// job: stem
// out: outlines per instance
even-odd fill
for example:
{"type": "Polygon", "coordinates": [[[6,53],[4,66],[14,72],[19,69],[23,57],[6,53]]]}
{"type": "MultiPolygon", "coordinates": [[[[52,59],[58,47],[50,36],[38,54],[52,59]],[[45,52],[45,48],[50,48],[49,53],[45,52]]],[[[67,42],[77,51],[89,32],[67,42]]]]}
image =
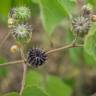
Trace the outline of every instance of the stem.
{"type": "Polygon", "coordinates": [[[63,47],[58,48],[51,50],[50,50],[47,52],[45,53],[48,54],[60,51],[61,50],[70,48],[79,47],[83,47],[83,45],[78,45],[73,42],[71,44],[63,46],[63,47]]]}
{"type": "Polygon", "coordinates": [[[2,46],[8,38],[10,34],[10,32],[7,33],[7,34],[0,44],[0,49],[2,46]]]}
{"type": "MultiPolygon", "coordinates": [[[[27,69],[27,65],[25,63],[21,64],[23,65],[23,75],[21,83],[21,87],[20,91],[19,95],[20,93],[20,96],[22,96],[23,91],[24,89],[26,76],[27,69]]],[[[21,55],[22,59],[26,60],[25,59],[24,52],[23,53],[23,48],[20,48],[21,55]]]]}
{"type": "Polygon", "coordinates": [[[0,64],[0,68],[2,66],[12,65],[18,63],[16,64],[23,63],[25,61],[23,60],[16,60],[18,61],[13,61],[2,64],[0,64]]]}
{"type": "Polygon", "coordinates": [[[22,94],[24,89],[26,76],[27,69],[27,65],[23,63],[23,75],[21,85],[20,94],[19,92],[20,96],[22,96],[22,94]]]}

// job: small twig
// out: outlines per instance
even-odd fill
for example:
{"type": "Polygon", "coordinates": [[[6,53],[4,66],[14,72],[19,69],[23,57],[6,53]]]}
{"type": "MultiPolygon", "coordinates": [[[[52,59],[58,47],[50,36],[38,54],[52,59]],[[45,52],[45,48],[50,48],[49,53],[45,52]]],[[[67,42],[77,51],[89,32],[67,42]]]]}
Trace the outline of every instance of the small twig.
{"type": "Polygon", "coordinates": [[[83,47],[83,45],[78,45],[73,42],[75,42],[75,38],[72,43],[59,48],[58,48],[51,50],[47,51],[46,54],[48,54],[60,51],[61,50],[70,48],[79,47],[83,47]]]}
{"type": "Polygon", "coordinates": [[[13,61],[2,64],[0,64],[0,68],[2,66],[6,66],[16,64],[23,63],[25,61],[23,60],[16,60],[18,61],[13,61]]]}
{"type": "Polygon", "coordinates": [[[8,38],[10,34],[10,32],[8,33],[7,34],[0,44],[0,49],[2,46],[8,38]]]}
{"type": "MultiPolygon", "coordinates": [[[[25,63],[21,64],[23,65],[23,74],[21,84],[20,94],[19,92],[20,96],[22,96],[23,91],[24,89],[26,76],[27,69],[27,65],[25,63]]],[[[20,48],[21,55],[22,59],[25,59],[24,53],[22,48],[20,48]]]]}

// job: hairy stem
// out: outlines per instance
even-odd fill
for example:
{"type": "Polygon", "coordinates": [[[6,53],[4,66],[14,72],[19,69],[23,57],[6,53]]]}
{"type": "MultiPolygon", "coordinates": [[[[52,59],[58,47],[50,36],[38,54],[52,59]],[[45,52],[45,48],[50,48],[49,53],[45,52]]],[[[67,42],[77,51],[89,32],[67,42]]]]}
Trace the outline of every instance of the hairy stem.
{"type": "Polygon", "coordinates": [[[78,45],[74,43],[74,41],[70,44],[66,45],[62,47],[51,50],[47,51],[46,54],[55,53],[53,52],[58,52],[58,51],[70,48],[79,47],[83,47],[83,45],[78,45]]]}
{"type": "Polygon", "coordinates": [[[17,61],[13,61],[2,64],[0,64],[0,68],[2,66],[6,66],[16,64],[23,63],[25,61],[23,60],[15,60],[17,61]]]}
{"type": "MultiPolygon", "coordinates": [[[[19,92],[20,96],[22,96],[23,91],[24,89],[26,76],[27,68],[27,64],[23,63],[22,62],[23,70],[23,74],[21,84],[20,94],[19,92]]],[[[22,59],[26,59],[25,58],[23,50],[23,47],[21,48],[20,49],[22,59]]]]}
{"type": "Polygon", "coordinates": [[[25,86],[25,82],[27,69],[27,65],[23,63],[23,74],[21,84],[20,94],[19,92],[20,96],[22,96],[23,91],[25,86]]]}

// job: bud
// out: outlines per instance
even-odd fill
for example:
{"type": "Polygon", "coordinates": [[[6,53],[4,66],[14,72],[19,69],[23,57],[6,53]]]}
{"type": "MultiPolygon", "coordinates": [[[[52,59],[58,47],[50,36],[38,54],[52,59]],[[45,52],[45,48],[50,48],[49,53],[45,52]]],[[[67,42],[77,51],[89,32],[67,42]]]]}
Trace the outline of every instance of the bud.
{"type": "Polygon", "coordinates": [[[96,15],[92,15],[91,20],[94,22],[96,22],[96,15]]]}
{"type": "Polygon", "coordinates": [[[12,45],[14,46],[11,46],[10,50],[12,53],[16,53],[19,49],[20,48],[16,45],[12,45]]]}
{"type": "Polygon", "coordinates": [[[8,21],[8,28],[13,28],[14,26],[14,22],[15,22],[13,18],[9,18],[8,21]]]}

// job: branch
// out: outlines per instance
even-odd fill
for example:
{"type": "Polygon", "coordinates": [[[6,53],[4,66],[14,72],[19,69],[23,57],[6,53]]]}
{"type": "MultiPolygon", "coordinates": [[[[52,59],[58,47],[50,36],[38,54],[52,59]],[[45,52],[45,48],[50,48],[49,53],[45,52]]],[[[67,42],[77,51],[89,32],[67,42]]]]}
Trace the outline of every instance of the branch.
{"type": "Polygon", "coordinates": [[[59,48],[58,48],[51,50],[47,51],[46,54],[48,54],[60,51],[61,50],[70,48],[79,47],[83,47],[83,45],[79,44],[81,45],[75,44],[76,39],[74,39],[72,43],[59,48]]]}
{"type": "Polygon", "coordinates": [[[16,64],[23,63],[25,61],[23,60],[16,60],[18,61],[13,61],[2,64],[0,64],[0,68],[2,66],[6,66],[16,64]]]}

